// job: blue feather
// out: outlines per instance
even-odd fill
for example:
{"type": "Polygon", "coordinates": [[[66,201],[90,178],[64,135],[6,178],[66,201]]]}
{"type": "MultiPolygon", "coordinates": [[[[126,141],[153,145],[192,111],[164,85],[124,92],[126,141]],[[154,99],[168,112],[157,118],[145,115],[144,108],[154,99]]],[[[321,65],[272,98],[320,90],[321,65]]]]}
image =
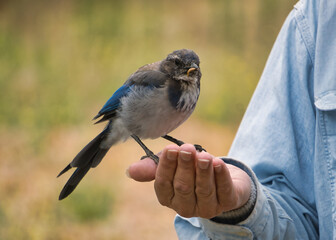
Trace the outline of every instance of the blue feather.
{"type": "Polygon", "coordinates": [[[127,85],[122,85],[110,98],[105,104],[99,112],[93,119],[96,119],[103,115],[113,112],[119,107],[120,103],[120,99],[128,94],[131,89],[131,86],[127,85]]]}

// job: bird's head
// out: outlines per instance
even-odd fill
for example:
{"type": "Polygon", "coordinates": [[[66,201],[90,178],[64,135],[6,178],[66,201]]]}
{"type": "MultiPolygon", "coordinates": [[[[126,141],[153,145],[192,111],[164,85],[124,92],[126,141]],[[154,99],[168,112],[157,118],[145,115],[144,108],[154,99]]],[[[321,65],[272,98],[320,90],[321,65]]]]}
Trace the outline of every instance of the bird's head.
{"type": "Polygon", "coordinates": [[[202,74],[201,73],[199,65],[200,63],[199,57],[197,55],[194,51],[186,49],[180,49],[182,50],[177,50],[169,54],[166,59],[162,61],[160,66],[160,70],[169,75],[172,79],[180,81],[191,82],[199,82],[202,74]]]}

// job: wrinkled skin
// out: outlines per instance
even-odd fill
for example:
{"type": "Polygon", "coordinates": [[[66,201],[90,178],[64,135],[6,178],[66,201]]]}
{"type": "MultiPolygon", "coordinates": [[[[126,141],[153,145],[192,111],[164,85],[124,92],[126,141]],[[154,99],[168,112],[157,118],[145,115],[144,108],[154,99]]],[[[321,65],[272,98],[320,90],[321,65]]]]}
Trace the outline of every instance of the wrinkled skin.
{"type": "Polygon", "coordinates": [[[180,147],[176,145],[169,145],[162,150],[158,155],[160,159],[158,166],[151,159],[147,158],[132,164],[127,170],[127,174],[133,179],[141,182],[154,180],[155,193],[159,202],[164,206],[171,208],[183,217],[200,217],[209,219],[229,210],[237,209],[242,206],[248,201],[251,191],[251,181],[248,175],[240,169],[232,165],[226,164],[220,159],[213,156],[206,152],[197,152],[192,144],[185,144],[180,147]]]}

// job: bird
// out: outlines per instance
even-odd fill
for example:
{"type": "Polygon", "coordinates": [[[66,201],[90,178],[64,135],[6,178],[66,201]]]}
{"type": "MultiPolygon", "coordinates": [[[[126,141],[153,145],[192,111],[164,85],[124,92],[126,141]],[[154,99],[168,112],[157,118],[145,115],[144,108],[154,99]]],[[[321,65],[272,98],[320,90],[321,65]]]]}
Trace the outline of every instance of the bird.
{"type": "MultiPolygon", "coordinates": [[[[107,125],[100,134],[99,134],[81,150],[69,164],[56,176],[59,177],[72,168],[76,169],[63,188],[59,196],[60,201],[72,193],[82,179],[90,169],[97,167],[111,147],[119,142],[123,142],[132,137],[143,149],[146,155],[142,159],[146,157],[152,158],[157,165],[159,161],[158,156],[148,149],[141,139],[154,139],[162,137],[180,146],[185,142],[168,135],[166,135],[182,124],[191,115],[194,110],[200,94],[200,82],[202,74],[200,68],[200,61],[198,56],[193,50],[185,49],[181,49],[172,52],[163,60],[142,66],[128,78],[122,86],[115,91],[98,113],[92,120],[97,120],[95,124],[107,121],[107,125]]],[[[206,151],[201,145],[195,144],[195,148],[199,151],[206,151]]]]}

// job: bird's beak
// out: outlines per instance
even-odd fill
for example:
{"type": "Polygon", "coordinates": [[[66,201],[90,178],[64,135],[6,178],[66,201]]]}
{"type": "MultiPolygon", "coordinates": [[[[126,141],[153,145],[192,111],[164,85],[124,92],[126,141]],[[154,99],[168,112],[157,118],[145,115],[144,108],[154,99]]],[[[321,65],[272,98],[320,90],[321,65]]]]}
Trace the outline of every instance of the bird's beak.
{"type": "Polygon", "coordinates": [[[191,68],[189,68],[187,72],[187,76],[189,77],[189,74],[194,71],[198,69],[199,67],[195,64],[193,63],[191,68]]]}
{"type": "Polygon", "coordinates": [[[187,76],[189,77],[189,75],[191,72],[196,70],[196,68],[189,68],[187,72],[187,76]]]}

